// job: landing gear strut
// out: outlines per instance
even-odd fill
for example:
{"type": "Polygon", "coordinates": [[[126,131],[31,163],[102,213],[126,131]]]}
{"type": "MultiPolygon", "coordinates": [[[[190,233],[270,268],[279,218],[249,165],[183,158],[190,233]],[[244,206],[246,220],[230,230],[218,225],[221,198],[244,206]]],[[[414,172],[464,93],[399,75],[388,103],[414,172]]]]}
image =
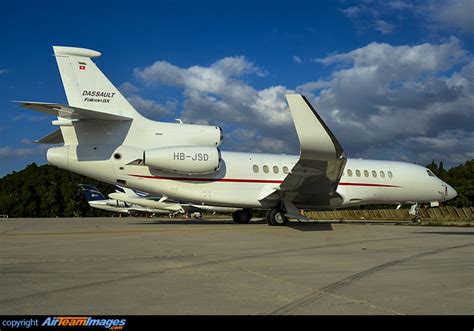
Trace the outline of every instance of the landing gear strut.
{"type": "Polygon", "coordinates": [[[282,209],[280,208],[276,208],[269,210],[266,215],[266,220],[269,226],[282,226],[287,224],[288,220],[288,219],[285,215],[286,212],[282,209]]]}
{"type": "Polygon", "coordinates": [[[420,211],[420,207],[418,203],[414,203],[416,204],[412,205],[409,211],[409,214],[412,218],[412,222],[415,223],[420,223],[420,221],[421,221],[419,217],[420,211]]]}
{"type": "Polygon", "coordinates": [[[241,210],[238,210],[233,213],[233,221],[238,224],[248,224],[250,221],[252,217],[252,211],[249,209],[245,209],[241,210]]]}

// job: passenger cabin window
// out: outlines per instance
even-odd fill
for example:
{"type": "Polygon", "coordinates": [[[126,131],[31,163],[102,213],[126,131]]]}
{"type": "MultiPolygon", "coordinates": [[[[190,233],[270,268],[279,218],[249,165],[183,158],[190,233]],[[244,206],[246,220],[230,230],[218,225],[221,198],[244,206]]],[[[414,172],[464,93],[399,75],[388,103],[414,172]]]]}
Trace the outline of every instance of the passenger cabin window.
{"type": "Polygon", "coordinates": [[[257,165],[253,165],[253,171],[254,173],[258,173],[259,171],[259,167],[257,165]]]}
{"type": "Polygon", "coordinates": [[[276,174],[280,173],[279,172],[279,168],[277,166],[273,166],[273,172],[276,174]]]}
{"type": "Polygon", "coordinates": [[[348,169],[347,172],[348,176],[351,177],[352,177],[352,174],[353,176],[352,170],[348,169]]]}
{"type": "Polygon", "coordinates": [[[264,173],[268,173],[269,171],[269,169],[267,165],[264,165],[263,167],[263,171],[264,173]]]}
{"type": "Polygon", "coordinates": [[[364,170],[364,175],[365,177],[369,177],[369,172],[366,170],[364,170]]]}
{"type": "Polygon", "coordinates": [[[385,178],[385,174],[384,171],[380,171],[380,176],[381,178],[385,178]]]}
{"type": "Polygon", "coordinates": [[[393,175],[391,171],[387,171],[389,172],[387,173],[389,178],[393,178],[393,175]]]}
{"type": "Polygon", "coordinates": [[[287,166],[284,166],[283,168],[283,172],[284,174],[288,174],[289,172],[289,170],[287,166]]]}
{"type": "Polygon", "coordinates": [[[432,171],[428,169],[427,170],[428,175],[432,177],[436,177],[432,171]]]}
{"type": "Polygon", "coordinates": [[[377,172],[373,170],[372,172],[372,176],[375,178],[377,178],[377,172]]]}
{"type": "Polygon", "coordinates": [[[356,170],[356,176],[359,177],[361,176],[361,172],[358,170],[356,170]]]}

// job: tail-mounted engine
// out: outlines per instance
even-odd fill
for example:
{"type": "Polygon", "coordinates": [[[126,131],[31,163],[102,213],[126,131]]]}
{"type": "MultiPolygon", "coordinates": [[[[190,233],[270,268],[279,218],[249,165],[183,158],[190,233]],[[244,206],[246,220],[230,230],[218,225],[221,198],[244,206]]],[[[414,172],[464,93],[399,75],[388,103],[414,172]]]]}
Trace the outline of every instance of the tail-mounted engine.
{"type": "Polygon", "coordinates": [[[213,173],[219,170],[221,159],[219,148],[207,146],[177,146],[175,147],[168,147],[155,149],[144,151],[143,156],[143,164],[160,170],[184,174],[208,174],[213,173]]]}

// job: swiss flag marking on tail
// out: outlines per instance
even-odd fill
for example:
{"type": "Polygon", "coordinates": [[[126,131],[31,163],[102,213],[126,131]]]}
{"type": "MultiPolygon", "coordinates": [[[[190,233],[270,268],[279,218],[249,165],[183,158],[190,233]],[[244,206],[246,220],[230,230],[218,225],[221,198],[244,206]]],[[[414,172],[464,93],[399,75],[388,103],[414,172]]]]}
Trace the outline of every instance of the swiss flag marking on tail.
{"type": "Polygon", "coordinates": [[[81,70],[85,70],[86,68],[86,66],[84,65],[80,65],[79,68],[81,70]]]}

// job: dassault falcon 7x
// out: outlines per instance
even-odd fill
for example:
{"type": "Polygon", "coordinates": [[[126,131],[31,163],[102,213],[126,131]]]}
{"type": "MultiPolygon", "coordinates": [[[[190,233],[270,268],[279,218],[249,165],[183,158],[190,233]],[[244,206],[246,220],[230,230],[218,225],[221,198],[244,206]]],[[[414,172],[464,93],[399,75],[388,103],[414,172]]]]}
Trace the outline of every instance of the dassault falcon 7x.
{"type": "Polygon", "coordinates": [[[333,209],[356,205],[377,203],[406,204],[429,203],[434,205],[457,196],[455,190],[424,167],[404,162],[352,159],[347,158],[340,143],[305,97],[297,94],[286,94],[287,100],[300,145],[300,155],[285,155],[220,151],[219,147],[223,138],[222,130],[217,126],[199,125],[153,121],[141,116],[99,69],[91,59],[101,56],[100,52],[82,48],[53,46],[54,52],[69,105],[39,102],[19,102],[23,107],[58,116],[52,123],[58,129],[37,142],[44,143],[64,143],[59,147],[48,148],[47,160],[52,165],[106,182],[123,186],[181,201],[217,206],[242,208],[232,214],[236,223],[249,223],[252,209],[268,209],[266,220],[271,225],[284,225],[290,218],[305,219],[298,210],[333,209]]]}

